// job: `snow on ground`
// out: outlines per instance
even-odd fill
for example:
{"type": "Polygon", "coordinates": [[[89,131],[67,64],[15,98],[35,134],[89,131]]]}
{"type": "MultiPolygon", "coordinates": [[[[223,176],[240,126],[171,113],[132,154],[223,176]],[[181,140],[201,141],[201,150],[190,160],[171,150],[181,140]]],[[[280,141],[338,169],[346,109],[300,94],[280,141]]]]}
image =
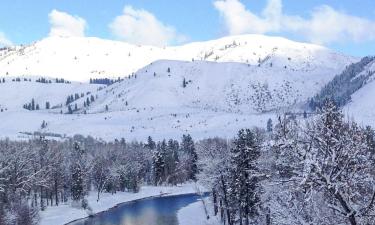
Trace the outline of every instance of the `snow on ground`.
{"type": "MultiPolygon", "coordinates": [[[[196,193],[196,183],[188,183],[178,186],[143,186],[138,193],[118,192],[113,195],[109,193],[102,193],[99,202],[97,202],[97,192],[91,192],[87,198],[89,205],[92,209],[94,213],[105,211],[121,203],[127,202],[144,198],[157,196],[164,195],[180,195],[185,194],[196,193]]],[[[44,211],[41,212],[41,221],[40,225],[63,225],[72,221],[83,218],[87,217],[89,215],[82,209],[78,209],[71,206],[69,202],[66,204],[62,204],[58,206],[49,207],[44,211]]]]}
{"type": "Polygon", "coordinates": [[[209,219],[207,219],[207,216],[205,212],[205,208],[202,201],[195,202],[179,210],[177,215],[178,217],[179,225],[217,225],[222,224],[219,218],[212,215],[212,208],[210,204],[207,204],[210,200],[208,198],[203,199],[207,205],[207,211],[209,215],[209,219]]]}
{"type": "Polygon", "coordinates": [[[149,112],[121,111],[117,112],[94,114],[65,115],[34,112],[6,112],[0,113],[3,122],[0,125],[0,138],[23,139],[32,137],[19,132],[29,132],[40,131],[48,133],[58,134],[63,137],[68,136],[74,136],[75,134],[88,135],[108,141],[113,141],[115,138],[120,139],[144,141],[148,136],[152,136],[155,140],[159,140],[171,138],[179,139],[184,134],[188,133],[192,135],[194,139],[200,139],[219,136],[225,138],[233,138],[239,129],[256,126],[265,128],[268,119],[276,120],[276,114],[241,114],[209,111],[196,109],[184,108],[177,108],[170,112],[166,109],[149,112]],[[41,129],[41,125],[44,119],[48,124],[45,129],[41,129]],[[176,118],[171,112],[179,114],[176,118]]]}

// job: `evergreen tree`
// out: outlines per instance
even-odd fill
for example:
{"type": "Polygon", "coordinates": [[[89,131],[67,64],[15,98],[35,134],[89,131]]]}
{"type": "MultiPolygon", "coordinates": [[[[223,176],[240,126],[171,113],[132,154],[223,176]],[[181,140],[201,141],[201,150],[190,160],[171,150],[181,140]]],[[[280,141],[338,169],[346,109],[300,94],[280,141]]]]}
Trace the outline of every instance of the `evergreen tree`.
{"type": "Polygon", "coordinates": [[[149,136],[147,142],[146,147],[151,150],[155,150],[156,146],[156,143],[153,141],[151,136],[149,136]]]}
{"type": "Polygon", "coordinates": [[[269,120],[268,118],[267,125],[267,130],[268,132],[272,132],[273,128],[273,123],[271,117],[269,120]]]}
{"type": "Polygon", "coordinates": [[[167,182],[172,184],[176,184],[177,176],[176,172],[178,163],[179,161],[178,153],[179,145],[178,141],[176,141],[172,139],[170,139],[167,144],[166,158],[165,160],[166,164],[167,182]]]}
{"type": "Polygon", "coordinates": [[[31,104],[31,110],[35,110],[35,101],[36,100],[32,99],[31,104]]]}
{"type": "Polygon", "coordinates": [[[231,165],[232,169],[231,173],[232,187],[230,193],[232,197],[232,203],[235,204],[235,208],[238,212],[240,223],[244,220],[247,225],[249,224],[249,220],[258,215],[258,211],[260,200],[260,181],[258,177],[259,169],[257,166],[257,161],[260,156],[260,148],[258,145],[255,135],[249,129],[243,130],[243,129],[239,131],[237,138],[234,141],[234,146],[231,150],[231,165]]]}
{"type": "Polygon", "coordinates": [[[71,105],[68,105],[68,112],[69,114],[73,114],[73,109],[72,111],[71,105]]]}
{"type": "Polygon", "coordinates": [[[155,185],[161,184],[164,171],[164,163],[163,156],[161,152],[159,146],[158,149],[154,151],[153,152],[152,159],[153,173],[154,179],[153,177],[154,182],[154,186],[155,185]]]}
{"type": "Polygon", "coordinates": [[[196,180],[196,176],[198,172],[197,162],[198,158],[195,147],[194,142],[191,136],[189,134],[187,135],[183,135],[181,145],[181,149],[188,157],[188,172],[187,170],[188,175],[188,179],[194,180],[195,181],[196,180]]]}
{"type": "Polygon", "coordinates": [[[82,200],[85,194],[84,183],[84,174],[85,170],[84,165],[84,151],[81,147],[77,142],[74,142],[73,146],[72,159],[73,161],[71,167],[71,188],[72,198],[75,202],[76,201],[82,200]]]}

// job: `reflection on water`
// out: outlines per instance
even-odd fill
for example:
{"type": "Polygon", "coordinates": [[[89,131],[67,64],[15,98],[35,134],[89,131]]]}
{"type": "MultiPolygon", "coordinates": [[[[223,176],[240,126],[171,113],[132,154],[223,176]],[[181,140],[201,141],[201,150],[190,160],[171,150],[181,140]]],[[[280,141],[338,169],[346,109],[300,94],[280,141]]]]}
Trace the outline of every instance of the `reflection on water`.
{"type": "Polygon", "coordinates": [[[118,207],[97,215],[91,218],[89,218],[70,223],[69,225],[178,225],[177,215],[177,211],[183,207],[188,205],[200,199],[197,195],[191,194],[188,195],[164,197],[141,200],[123,204],[118,207]]]}

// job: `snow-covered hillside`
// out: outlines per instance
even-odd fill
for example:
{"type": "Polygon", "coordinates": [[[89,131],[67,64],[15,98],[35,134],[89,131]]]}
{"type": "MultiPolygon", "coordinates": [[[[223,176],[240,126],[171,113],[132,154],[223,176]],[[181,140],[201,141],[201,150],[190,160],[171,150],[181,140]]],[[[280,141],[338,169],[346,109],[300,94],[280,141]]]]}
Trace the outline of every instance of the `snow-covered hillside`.
{"type": "Polygon", "coordinates": [[[66,101],[68,96],[77,94],[85,96],[90,96],[90,93],[94,92],[101,88],[105,87],[105,85],[90,84],[74,82],[70,83],[56,83],[54,79],[50,79],[52,83],[47,83],[35,82],[39,78],[31,77],[20,77],[18,81],[13,78],[8,77],[1,79],[0,88],[0,110],[5,111],[17,112],[18,111],[24,111],[23,106],[32,102],[33,98],[35,106],[38,105],[41,111],[45,111],[45,107],[48,101],[50,109],[49,112],[56,112],[62,109],[61,105],[65,106],[66,101]]]}
{"type": "Polygon", "coordinates": [[[354,58],[342,55],[320,46],[290,41],[283,38],[258,35],[245,35],[241,36],[234,36],[206,42],[188,44],[183,46],[161,48],[149,46],[141,46],[131,45],[123,42],[104,40],[96,38],[58,37],[51,37],[27,46],[17,46],[0,52],[0,76],[16,76],[27,75],[57,77],[78,81],[86,81],[90,78],[123,77],[133,73],[145,66],[157,60],[165,59],[190,61],[195,60],[201,60],[221,62],[238,62],[263,66],[272,65],[277,68],[286,68],[291,71],[307,72],[317,69],[322,66],[336,70],[340,70],[349,63],[353,62],[354,58]]]}
{"type": "Polygon", "coordinates": [[[190,62],[182,61],[161,60],[153,63],[139,70],[132,76],[109,86],[97,85],[82,83],[62,84],[56,83],[48,84],[27,81],[15,82],[8,81],[0,85],[1,104],[10,109],[0,114],[5,122],[0,124],[1,137],[24,137],[24,132],[31,133],[35,131],[57,134],[62,136],[78,134],[89,135],[110,140],[115,138],[144,139],[150,135],[156,138],[172,137],[177,138],[184,133],[190,133],[197,138],[217,136],[232,137],[238,129],[246,127],[257,126],[264,127],[269,118],[274,118],[279,110],[290,110],[297,105],[316,93],[340,71],[332,67],[331,63],[323,64],[319,67],[307,69],[303,72],[269,64],[259,65],[251,65],[244,63],[223,63],[199,61],[190,62]],[[41,105],[41,110],[30,111],[22,108],[24,104],[30,102],[32,98],[41,105]],[[79,97],[67,105],[67,97],[78,93],[79,97]],[[43,105],[46,101],[51,101],[51,109],[45,109],[43,105]],[[74,113],[69,114],[69,104],[74,113]],[[42,128],[43,120],[47,125],[42,128]]]}
{"type": "Polygon", "coordinates": [[[373,99],[375,95],[375,58],[372,58],[372,61],[366,65],[360,73],[356,74],[356,78],[361,77],[365,77],[365,82],[363,86],[353,94],[351,96],[351,101],[346,105],[344,109],[348,116],[355,119],[357,121],[361,122],[365,125],[370,125],[375,128],[375,103],[373,99]]]}
{"type": "MultiPolygon", "coordinates": [[[[153,63],[140,70],[132,76],[97,93],[100,100],[95,102],[88,111],[94,113],[102,112],[108,106],[109,111],[120,111],[145,108],[149,109],[172,108],[181,108],[185,107],[197,109],[203,109],[218,112],[245,113],[243,114],[261,113],[278,110],[286,107],[290,107],[302,102],[319,91],[338,71],[323,64],[318,68],[312,68],[303,72],[282,67],[268,65],[256,66],[240,63],[222,63],[198,61],[190,62],[164,60],[153,63]]],[[[83,102],[78,105],[82,106],[83,102]]]]}

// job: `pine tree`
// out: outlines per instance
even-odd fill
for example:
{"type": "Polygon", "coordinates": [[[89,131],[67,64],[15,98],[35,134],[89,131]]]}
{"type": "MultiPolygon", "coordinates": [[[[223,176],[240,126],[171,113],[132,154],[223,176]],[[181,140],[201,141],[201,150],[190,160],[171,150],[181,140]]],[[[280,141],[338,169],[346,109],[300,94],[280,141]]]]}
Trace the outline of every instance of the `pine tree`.
{"type": "Polygon", "coordinates": [[[249,219],[258,215],[258,211],[260,200],[260,181],[257,175],[260,171],[257,167],[257,161],[260,156],[260,149],[253,133],[249,129],[243,130],[243,129],[239,131],[237,138],[234,141],[234,146],[231,150],[231,165],[232,169],[231,174],[232,186],[231,190],[232,202],[236,205],[235,208],[238,212],[241,222],[245,219],[245,224],[249,224],[249,219]]]}
{"type": "Polygon", "coordinates": [[[162,153],[160,150],[160,143],[157,149],[158,150],[153,151],[153,157],[152,155],[153,165],[154,183],[155,187],[156,186],[162,182],[162,178],[163,178],[165,164],[162,153]]]}
{"type": "Polygon", "coordinates": [[[178,141],[176,141],[172,139],[170,139],[167,144],[167,152],[165,161],[166,163],[167,182],[169,183],[176,184],[177,176],[176,172],[178,163],[179,161],[178,153],[179,145],[178,141]]]}
{"type": "Polygon", "coordinates": [[[155,150],[156,146],[156,143],[153,141],[151,136],[149,136],[147,142],[146,147],[151,150],[155,150]]]}
{"type": "Polygon", "coordinates": [[[31,104],[31,110],[35,110],[35,101],[36,100],[32,99],[31,104]]]}
{"type": "Polygon", "coordinates": [[[73,109],[72,111],[71,105],[68,105],[68,112],[69,114],[73,114],[73,109]]]}
{"type": "Polygon", "coordinates": [[[74,201],[78,201],[83,199],[85,193],[84,186],[84,156],[84,151],[77,142],[74,142],[73,147],[72,160],[73,160],[71,168],[71,188],[72,198],[74,201]]]}
{"type": "Polygon", "coordinates": [[[189,167],[187,172],[188,174],[188,179],[194,180],[195,181],[196,180],[196,176],[198,172],[198,169],[197,164],[198,158],[195,147],[194,142],[191,136],[189,134],[187,135],[183,135],[181,145],[181,149],[188,157],[188,167],[189,167]]]}
{"type": "Polygon", "coordinates": [[[272,132],[273,128],[273,123],[271,117],[269,120],[268,118],[267,125],[267,130],[268,132],[272,132]]]}

